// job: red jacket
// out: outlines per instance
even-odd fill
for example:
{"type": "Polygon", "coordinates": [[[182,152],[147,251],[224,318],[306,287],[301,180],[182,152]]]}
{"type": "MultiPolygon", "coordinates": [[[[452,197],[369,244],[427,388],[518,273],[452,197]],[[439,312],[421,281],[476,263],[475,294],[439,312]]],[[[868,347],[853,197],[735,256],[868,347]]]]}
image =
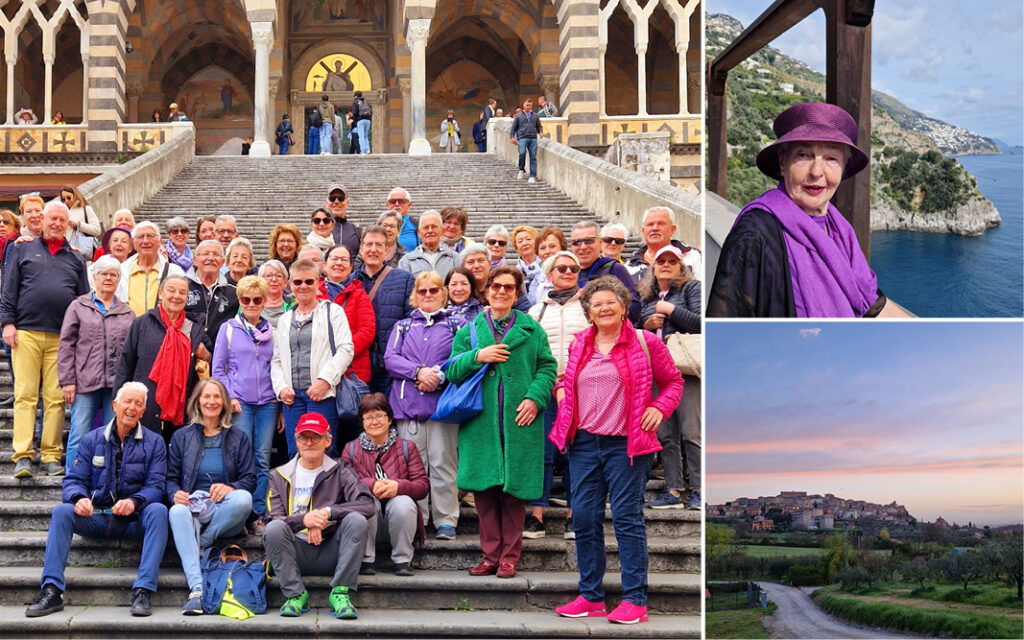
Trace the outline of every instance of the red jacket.
{"type": "MultiPolygon", "coordinates": [[[[414,500],[421,500],[427,496],[429,489],[429,480],[416,445],[410,441],[405,441],[403,450],[403,439],[396,437],[396,441],[381,458],[381,464],[388,478],[398,482],[397,495],[408,495],[414,500]]],[[[346,444],[341,453],[342,459],[348,461],[352,466],[360,480],[371,492],[375,481],[375,468],[376,454],[362,448],[357,439],[346,444]]],[[[425,537],[424,524],[419,509],[417,509],[417,536],[421,543],[425,537]]]]}
{"type": "MultiPolygon", "coordinates": [[[[640,332],[646,342],[650,356],[649,360],[638,340],[638,333],[629,322],[625,322],[619,337],[611,351],[613,362],[623,381],[626,396],[629,400],[627,418],[627,456],[633,457],[661,450],[656,430],[644,431],[640,425],[644,410],[649,406],[659,409],[666,418],[675,410],[682,396],[683,381],[666,346],[653,334],[647,331],[640,332]],[[655,384],[659,390],[658,397],[652,397],[655,384]]],[[[573,440],[578,426],[575,415],[578,390],[576,384],[579,373],[593,355],[595,327],[591,326],[576,334],[570,346],[564,379],[554,388],[564,387],[565,396],[559,407],[556,421],[548,438],[563,452],[573,440]]],[[[603,390],[581,390],[600,394],[603,390]]]]}
{"type": "Polygon", "coordinates": [[[354,280],[332,301],[344,308],[352,336],[354,348],[354,356],[349,370],[354,372],[363,381],[369,384],[371,375],[371,367],[369,350],[374,341],[376,328],[376,320],[372,304],[367,294],[359,281],[354,280]]]}

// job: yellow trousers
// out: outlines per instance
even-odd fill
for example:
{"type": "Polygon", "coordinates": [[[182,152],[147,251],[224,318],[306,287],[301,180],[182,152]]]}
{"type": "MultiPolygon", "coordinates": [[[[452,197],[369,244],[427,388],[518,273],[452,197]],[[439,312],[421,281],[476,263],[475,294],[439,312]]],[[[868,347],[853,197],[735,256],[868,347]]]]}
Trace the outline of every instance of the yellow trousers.
{"type": "Polygon", "coordinates": [[[62,433],[65,418],[62,393],[57,376],[57,363],[59,334],[50,332],[23,330],[17,330],[17,346],[12,349],[12,364],[15,380],[14,390],[13,461],[34,457],[33,439],[41,381],[44,406],[43,427],[40,444],[41,462],[61,462],[62,448],[62,433]]]}

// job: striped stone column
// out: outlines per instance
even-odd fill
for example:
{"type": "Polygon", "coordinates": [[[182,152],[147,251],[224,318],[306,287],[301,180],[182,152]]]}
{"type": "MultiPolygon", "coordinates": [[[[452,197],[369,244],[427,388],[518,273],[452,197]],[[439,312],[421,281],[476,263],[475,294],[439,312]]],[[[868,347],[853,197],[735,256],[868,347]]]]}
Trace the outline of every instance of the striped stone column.
{"type": "Polygon", "coordinates": [[[118,125],[124,121],[126,111],[125,56],[125,46],[128,16],[123,0],[89,0],[87,4],[89,15],[89,46],[90,56],[88,70],[87,148],[91,152],[113,152],[118,150],[118,125]]]}
{"type": "Polygon", "coordinates": [[[600,144],[600,65],[598,29],[600,8],[598,0],[555,0],[555,6],[558,17],[560,50],[560,77],[561,113],[568,118],[567,145],[575,147],[596,146],[600,144]]]}

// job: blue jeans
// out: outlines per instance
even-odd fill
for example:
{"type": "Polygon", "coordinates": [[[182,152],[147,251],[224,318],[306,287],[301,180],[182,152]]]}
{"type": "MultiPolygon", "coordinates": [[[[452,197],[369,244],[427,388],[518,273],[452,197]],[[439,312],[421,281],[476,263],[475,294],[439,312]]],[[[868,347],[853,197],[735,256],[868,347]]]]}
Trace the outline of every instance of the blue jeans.
{"type": "MultiPolygon", "coordinates": [[[[297,451],[295,436],[295,429],[302,415],[308,412],[318,413],[325,417],[331,430],[333,440],[337,442],[337,412],[335,399],[332,395],[319,402],[310,400],[305,390],[295,390],[295,398],[292,405],[283,404],[285,432],[289,458],[295,457],[297,451]]],[[[332,448],[327,453],[332,456],[336,447],[333,443],[332,448]]]]}
{"type": "Polygon", "coordinates": [[[234,428],[246,434],[252,444],[257,478],[256,486],[252,496],[252,511],[261,517],[266,511],[266,497],[271,449],[278,413],[278,402],[271,402],[260,405],[240,403],[242,411],[232,416],[232,423],[234,428]]]}
{"type": "Polygon", "coordinates": [[[589,601],[596,602],[606,599],[602,582],[606,565],[603,528],[606,498],[610,502],[621,571],[623,599],[639,606],[646,605],[648,556],[645,524],[643,511],[645,490],[654,454],[636,456],[632,462],[626,454],[626,436],[597,436],[585,431],[577,431],[573,443],[566,449],[572,476],[572,502],[577,562],[580,569],[579,594],[589,601]]]}
{"type": "Polygon", "coordinates": [[[240,533],[252,508],[252,495],[244,490],[234,490],[226,495],[220,502],[214,505],[215,510],[211,521],[200,527],[201,533],[197,538],[194,517],[186,505],[175,504],[170,507],[168,518],[174,541],[190,591],[201,591],[203,583],[200,565],[200,550],[210,547],[219,537],[236,535],[240,533]]]}
{"type": "Polygon", "coordinates": [[[332,123],[324,122],[320,128],[320,149],[322,153],[331,153],[332,145],[332,123]]]}
{"type": "Polygon", "coordinates": [[[66,473],[70,473],[70,468],[75,456],[78,444],[83,436],[91,430],[96,413],[102,409],[104,423],[109,423],[114,417],[111,401],[113,397],[113,388],[102,388],[101,389],[85,393],[77,393],[70,410],[70,429],[68,438],[65,469],[66,473]]]}
{"type": "Polygon", "coordinates": [[[371,120],[369,119],[360,119],[356,124],[357,130],[359,137],[359,148],[361,154],[369,154],[371,150],[370,130],[371,120]]]}
{"type": "MultiPolygon", "coordinates": [[[[557,416],[558,403],[551,399],[548,404],[544,413],[545,439],[543,492],[540,498],[531,502],[531,506],[548,507],[553,480],[553,472],[556,456],[561,457],[556,447],[548,438],[557,416]]],[[[567,504],[572,504],[571,473],[567,466],[563,476],[563,482],[565,487],[567,504]]]]}
{"type": "Polygon", "coordinates": [[[537,138],[518,138],[518,145],[519,158],[518,167],[520,171],[525,170],[525,166],[526,154],[529,153],[530,165],[530,177],[536,178],[537,160],[537,138]]]}
{"type": "Polygon", "coordinates": [[[133,588],[142,588],[152,592],[156,591],[160,563],[164,553],[167,539],[168,523],[168,508],[160,503],[148,504],[137,519],[128,522],[125,528],[116,527],[112,533],[107,524],[115,524],[123,519],[117,516],[103,514],[80,516],[74,514],[74,506],[68,503],[63,503],[54,507],[48,532],[41,586],[51,584],[63,592],[66,587],[64,573],[74,533],[88,537],[102,539],[133,539],[142,541],[141,556],[137,578],[133,584],[133,588]]]}
{"type": "Polygon", "coordinates": [[[312,155],[318,154],[320,150],[320,127],[309,127],[308,133],[307,154],[312,155]]]}
{"type": "Polygon", "coordinates": [[[283,142],[278,142],[279,151],[279,155],[287,155],[289,148],[289,143],[286,137],[283,142]]]}

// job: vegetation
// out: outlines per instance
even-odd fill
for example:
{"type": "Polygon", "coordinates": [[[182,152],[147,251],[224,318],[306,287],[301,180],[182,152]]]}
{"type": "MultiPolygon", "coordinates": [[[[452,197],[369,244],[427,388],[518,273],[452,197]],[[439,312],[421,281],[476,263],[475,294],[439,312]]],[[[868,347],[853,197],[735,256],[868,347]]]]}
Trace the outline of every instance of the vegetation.
{"type": "Polygon", "coordinates": [[[761,639],[769,637],[763,625],[762,617],[773,614],[777,607],[774,603],[769,603],[768,609],[757,607],[719,611],[707,611],[705,619],[705,633],[707,638],[738,638],[761,639]]]}
{"type": "Polygon", "coordinates": [[[897,147],[885,147],[881,156],[883,162],[879,164],[878,174],[883,182],[883,191],[903,209],[924,213],[932,213],[956,207],[967,202],[973,193],[976,185],[973,178],[965,179],[965,172],[956,160],[942,157],[938,152],[933,150],[920,154],[908,149],[897,147]]]}

